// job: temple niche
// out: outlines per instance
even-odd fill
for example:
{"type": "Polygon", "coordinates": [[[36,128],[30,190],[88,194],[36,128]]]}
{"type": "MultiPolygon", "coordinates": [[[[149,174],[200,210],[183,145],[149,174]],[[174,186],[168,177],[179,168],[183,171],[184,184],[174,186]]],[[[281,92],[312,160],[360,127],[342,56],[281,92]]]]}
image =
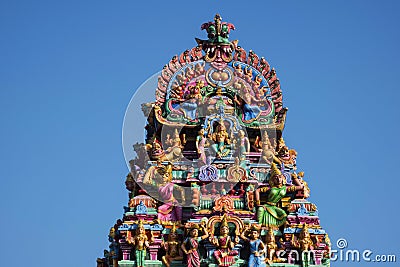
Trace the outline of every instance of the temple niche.
{"type": "Polygon", "coordinates": [[[158,79],[154,102],[142,104],[142,110],[147,120],[145,141],[131,145],[137,155],[131,162],[131,169],[125,183],[130,196],[122,218],[112,227],[108,236],[110,244],[103,257],[97,259],[97,267],[138,266],[193,266],[329,266],[330,246],[329,236],[321,226],[316,205],[307,200],[311,193],[303,173],[296,164],[297,152],[285,143],[283,133],[287,110],[283,105],[281,85],[275,69],[264,59],[251,50],[247,51],[240,46],[237,40],[229,41],[229,34],[236,26],[226,22],[217,14],[213,21],[202,24],[201,29],[207,31],[207,40],[196,39],[196,46],[175,56],[164,66],[158,79]]]}

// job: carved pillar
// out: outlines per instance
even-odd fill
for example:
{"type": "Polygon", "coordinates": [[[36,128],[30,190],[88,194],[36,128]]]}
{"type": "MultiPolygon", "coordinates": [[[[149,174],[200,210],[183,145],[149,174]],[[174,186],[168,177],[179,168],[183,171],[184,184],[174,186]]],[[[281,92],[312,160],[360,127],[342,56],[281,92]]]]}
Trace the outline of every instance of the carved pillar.
{"type": "Polygon", "coordinates": [[[157,254],[160,248],[161,240],[155,240],[154,243],[152,243],[149,247],[150,260],[157,260],[157,254]]]}
{"type": "Polygon", "coordinates": [[[133,247],[124,240],[122,238],[120,241],[120,245],[122,252],[123,260],[130,260],[131,250],[132,252],[133,247]]]}
{"type": "Polygon", "coordinates": [[[319,250],[313,250],[314,257],[315,263],[313,264],[318,265],[322,264],[322,259],[323,253],[319,250]]]}

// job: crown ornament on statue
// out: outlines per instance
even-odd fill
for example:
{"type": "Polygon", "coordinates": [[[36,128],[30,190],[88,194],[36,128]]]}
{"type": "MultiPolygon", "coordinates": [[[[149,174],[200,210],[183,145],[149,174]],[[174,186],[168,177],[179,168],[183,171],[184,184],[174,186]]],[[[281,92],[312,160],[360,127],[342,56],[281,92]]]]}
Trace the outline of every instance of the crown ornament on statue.
{"type": "Polygon", "coordinates": [[[278,168],[276,165],[277,164],[272,163],[271,166],[270,173],[270,177],[273,177],[277,175],[282,175],[282,173],[278,168]]]}
{"type": "Polygon", "coordinates": [[[176,233],[177,229],[176,231],[176,225],[177,224],[173,223],[171,231],[171,233],[176,233]]]}
{"type": "Polygon", "coordinates": [[[224,214],[221,221],[221,227],[220,225],[221,229],[223,227],[229,227],[226,214],[224,214]]]}
{"type": "Polygon", "coordinates": [[[257,233],[260,229],[260,227],[255,224],[253,224],[252,226],[251,224],[250,231],[257,231],[257,233]]]}
{"type": "Polygon", "coordinates": [[[139,220],[138,223],[136,230],[138,234],[139,233],[139,229],[144,229],[144,227],[143,220],[139,220]]]}

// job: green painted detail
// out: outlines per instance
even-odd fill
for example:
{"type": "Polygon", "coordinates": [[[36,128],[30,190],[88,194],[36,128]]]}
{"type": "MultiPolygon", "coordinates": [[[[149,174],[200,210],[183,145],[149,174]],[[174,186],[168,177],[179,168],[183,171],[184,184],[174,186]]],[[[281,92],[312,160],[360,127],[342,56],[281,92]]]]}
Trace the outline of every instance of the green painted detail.
{"type": "MultiPolygon", "coordinates": [[[[235,263],[232,265],[230,266],[233,267],[242,267],[247,266],[247,262],[245,260],[241,259],[237,259],[235,263]]],[[[212,267],[218,267],[218,264],[212,263],[208,263],[207,266],[212,267]]]]}
{"type": "Polygon", "coordinates": [[[188,265],[186,264],[181,261],[172,261],[170,265],[170,267],[184,267],[188,265]]]}
{"type": "Polygon", "coordinates": [[[234,208],[238,210],[243,210],[244,208],[244,201],[241,199],[235,199],[234,202],[234,208]]]}
{"type": "MultiPolygon", "coordinates": [[[[145,260],[145,266],[148,267],[162,267],[162,262],[157,260],[145,260]]],[[[118,267],[134,267],[136,266],[135,261],[123,260],[122,261],[118,261],[118,267]]]]}
{"type": "Polygon", "coordinates": [[[134,261],[124,260],[120,260],[122,261],[118,261],[118,267],[133,267],[135,266],[135,262],[134,261]]]}

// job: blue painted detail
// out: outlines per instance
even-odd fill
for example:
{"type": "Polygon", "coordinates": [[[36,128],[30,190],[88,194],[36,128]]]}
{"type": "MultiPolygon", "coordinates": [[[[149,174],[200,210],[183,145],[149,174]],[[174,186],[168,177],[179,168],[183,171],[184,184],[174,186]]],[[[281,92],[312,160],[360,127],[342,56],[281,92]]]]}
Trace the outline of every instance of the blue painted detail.
{"type": "Polygon", "coordinates": [[[211,165],[204,165],[206,166],[202,166],[199,171],[199,180],[204,181],[214,181],[218,180],[217,172],[217,168],[211,165]]]}
{"type": "Polygon", "coordinates": [[[309,213],[304,204],[301,204],[301,206],[297,211],[298,215],[309,215],[309,213]]]}
{"type": "MultiPolygon", "coordinates": [[[[139,227],[135,224],[131,225],[129,230],[135,230],[139,227]]],[[[150,225],[143,225],[143,227],[147,230],[151,229],[150,225]]]]}
{"type": "Polygon", "coordinates": [[[327,232],[323,229],[312,229],[314,234],[324,234],[327,232]]]}
{"type": "Polygon", "coordinates": [[[139,205],[136,206],[136,210],[135,214],[140,215],[147,215],[148,213],[147,207],[144,205],[143,201],[140,201],[139,205]]]}
{"type": "Polygon", "coordinates": [[[118,227],[118,229],[119,231],[124,230],[129,230],[131,226],[127,224],[123,224],[122,226],[118,227]]]}
{"type": "Polygon", "coordinates": [[[158,224],[153,224],[155,225],[150,226],[150,229],[154,231],[162,231],[163,230],[163,226],[158,224]]]}
{"type": "Polygon", "coordinates": [[[285,228],[284,231],[284,233],[295,233],[296,232],[296,228],[285,228]]]}
{"type": "Polygon", "coordinates": [[[284,177],[286,178],[286,182],[288,185],[292,185],[291,173],[290,175],[290,173],[285,171],[286,172],[283,172],[284,177]]]}

